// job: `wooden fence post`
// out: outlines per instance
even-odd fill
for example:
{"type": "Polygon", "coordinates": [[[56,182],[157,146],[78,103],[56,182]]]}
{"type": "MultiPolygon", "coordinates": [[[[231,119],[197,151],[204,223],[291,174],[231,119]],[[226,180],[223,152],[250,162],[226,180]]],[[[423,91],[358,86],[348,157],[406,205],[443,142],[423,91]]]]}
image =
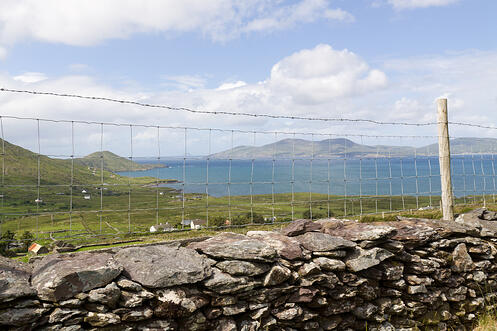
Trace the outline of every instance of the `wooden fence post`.
{"type": "Polygon", "coordinates": [[[441,196],[442,200],[442,205],[443,219],[453,221],[454,219],[454,213],[453,209],[454,203],[451,179],[450,154],[450,147],[448,127],[447,98],[437,99],[438,113],[437,121],[438,123],[438,134],[439,156],[439,160],[441,180],[441,188],[442,192],[441,196]]]}

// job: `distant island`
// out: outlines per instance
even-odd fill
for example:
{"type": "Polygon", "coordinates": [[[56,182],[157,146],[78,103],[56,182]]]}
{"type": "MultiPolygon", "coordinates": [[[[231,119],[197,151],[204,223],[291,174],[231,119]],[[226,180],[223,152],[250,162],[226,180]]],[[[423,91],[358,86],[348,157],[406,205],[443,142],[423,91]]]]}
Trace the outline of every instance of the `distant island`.
{"type": "MultiPolygon", "coordinates": [[[[281,158],[341,158],[346,157],[350,158],[357,157],[397,157],[412,156],[415,154],[419,156],[434,156],[438,155],[438,144],[436,143],[420,147],[400,146],[378,145],[365,145],[356,143],[348,139],[342,138],[335,139],[327,139],[319,141],[313,141],[302,139],[285,139],[269,144],[261,146],[239,146],[234,148],[210,155],[209,157],[215,159],[227,159],[231,158],[242,159],[262,159],[281,158]]],[[[451,152],[453,155],[458,154],[492,154],[497,152],[497,139],[493,138],[457,138],[451,140],[451,152]]]]}

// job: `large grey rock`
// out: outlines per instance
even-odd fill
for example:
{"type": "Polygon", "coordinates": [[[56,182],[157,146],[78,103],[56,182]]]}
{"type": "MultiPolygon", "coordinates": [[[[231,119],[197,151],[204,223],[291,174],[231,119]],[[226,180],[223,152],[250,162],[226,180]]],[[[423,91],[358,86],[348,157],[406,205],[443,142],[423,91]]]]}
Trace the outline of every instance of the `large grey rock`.
{"type": "Polygon", "coordinates": [[[49,301],[57,301],[67,299],[72,297],[79,292],[84,292],[99,287],[105,286],[120,274],[122,270],[122,266],[108,253],[93,253],[82,253],[58,255],[50,255],[35,263],[31,282],[41,299],[49,301]]]}
{"type": "Polygon", "coordinates": [[[346,258],[345,263],[349,269],[355,272],[361,271],[380,264],[383,261],[395,255],[384,249],[377,247],[372,249],[367,250],[360,248],[356,248],[352,254],[346,258]]]}
{"type": "Polygon", "coordinates": [[[204,241],[193,243],[188,246],[215,258],[228,259],[250,260],[259,261],[274,261],[277,256],[276,250],[266,243],[260,240],[247,237],[247,236],[230,233],[223,233],[204,241]]]}
{"type": "Polygon", "coordinates": [[[139,309],[130,311],[122,315],[122,316],[121,320],[125,322],[133,322],[140,321],[151,318],[153,315],[153,310],[147,307],[139,309]]]}
{"type": "Polygon", "coordinates": [[[302,250],[298,241],[293,238],[284,235],[280,233],[267,231],[248,231],[247,236],[252,238],[256,238],[264,242],[272,247],[277,251],[278,255],[286,259],[291,260],[301,259],[303,256],[302,250]]]}
{"type": "Polygon", "coordinates": [[[291,270],[285,267],[279,266],[274,266],[264,279],[263,285],[267,287],[268,286],[272,286],[280,284],[290,278],[291,274],[291,270]]]}
{"type": "Polygon", "coordinates": [[[45,308],[22,308],[20,309],[8,309],[0,311],[0,325],[15,326],[20,326],[32,323],[39,319],[44,314],[51,309],[45,308]]]}
{"type": "Polygon", "coordinates": [[[85,314],[86,313],[82,310],[78,309],[65,309],[57,308],[50,314],[49,319],[49,323],[61,323],[73,318],[73,317],[78,316],[85,314]]]}
{"type": "Polygon", "coordinates": [[[85,318],[84,319],[85,322],[95,327],[104,327],[113,324],[118,324],[122,321],[118,315],[111,313],[99,313],[89,312],[85,318]]]}
{"type": "Polygon", "coordinates": [[[115,254],[115,259],[123,265],[125,275],[132,280],[139,283],[144,286],[152,288],[161,288],[184,284],[196,283],[208,277],[212,273],[210,265],[207,259],[191,249],[185,248],[163,245],[159,246],[133,247],[122,249],[115,254]]]}
{"type": "Polygon", "coordinates": [[[214,272],[212,276],[203,283],[209,289],[218,293],[223,294],[235,293],[240,292],[247,291],[251,290],[260,284],[260,282],[252,280],[247,277],[235,277],[223,272],[216,268],[214,268],[214,272]]]}
{"type": "Polygon", "coordinates": [[[452,270],[459,273],[464,272],[472,271],[475,267],[475,266],[471,257],[468,252],[465,243],[460,243],[462,244],[457,245],[453,252],[452,256],[453,258],[453,263],[452,270]]]}
{"type": "Polygon", "coordinates": [[[351,222],[346,222],[343,226],[334,228],[325,228],[324,232],[334,236],[342,237],[348,240],[355,241],[364,241],[366,240],[371,241],[389,238],[395,234],[396,230],[394,227],[385,225],[379,225],[363,223],[351,222]]]}
{"type": "Polygon", "coordinates": [[[35,295],[36,291],[30,286],[29,279],[31,275],[31,268],[26,264],[1,256],[0,257],[0,303],[16,299],[16,298],[35,295]]]}
{"type": "Polygon", "coordinates": [[[283,229],[281,231],[282,234],[286,236],[295,236],[303,234],[307,232],[318,231],[322,228],[321,224],[312,221],[312,220],[303,219],[299,219],[294,221],[293,221],[283,229]]]}
{"type": "Polygon", "coordinates": [[[210,301],[198,291],[194,289],[172,288],[170,289],[161,289],[156,292],[159,307],[156,307],[156,311],[160,310],[163,313],[167,311],[175,311],[181,315],[188,315],[207,305],[210,301]]]}
{"type": "Polygon", "coordinates": [[[318,257],[313,260],[313,262],[323,270],[328,271],[340,271],[345,270],[345,265],[342,261],[334,259],[332,259],[324,257],[318,257]]]}
{"type": "Polygon", "coordinates": [[[115,307],[120,297],[121,292],[118,286],[113,282],[104,287],[92,290],[89,293],[88,302],[95,302],[103,304],[113,308],[115,307]]]}
{"type": "Polygon", "coordinates": [[[354,248],[357,245],[353,242],[339,237],[335,237],[328,234],[321,233],[315,232],[308,232],[304,234],[296,237],[303,247],[311,251],[315,252],[329,251],[354,248]]]}
{"type": "Polygon", "coordinates": [[[270,269],[270,265],[261,263],[256,263],[248,261],[232,260],[227,260],[216,263],[216,267],[223,271],[236,276],[254,276],[262,274],[266,272],[270,269]]]}

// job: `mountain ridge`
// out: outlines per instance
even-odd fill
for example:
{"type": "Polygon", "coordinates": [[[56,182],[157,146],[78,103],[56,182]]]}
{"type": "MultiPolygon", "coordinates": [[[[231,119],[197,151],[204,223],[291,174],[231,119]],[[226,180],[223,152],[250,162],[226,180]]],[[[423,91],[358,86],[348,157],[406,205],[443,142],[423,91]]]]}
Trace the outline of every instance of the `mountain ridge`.
{"type": "MultiPolygon", "coordinates": [[[[354,157],[399,157],[416,155],[421,156],[434,156],[438,155],[438,144],[436,143],[420,147],[385,145],[369,145],[359,144],[347,138],[340,138],[326,139],[319,141],[313,141],[302,139],[296,139],[289,138],[261,146],[248,146],[244,145],[209,155],[209,158],[226,159],[232,158],[241,159],[263,158],[267,159],[274,158],[333,158],[354,157]]],[[[466,137],[451,139],[451,154],[461,154],[492,153],[497,152],[497,139],[493,138],[485,138],[466,137]]]]}

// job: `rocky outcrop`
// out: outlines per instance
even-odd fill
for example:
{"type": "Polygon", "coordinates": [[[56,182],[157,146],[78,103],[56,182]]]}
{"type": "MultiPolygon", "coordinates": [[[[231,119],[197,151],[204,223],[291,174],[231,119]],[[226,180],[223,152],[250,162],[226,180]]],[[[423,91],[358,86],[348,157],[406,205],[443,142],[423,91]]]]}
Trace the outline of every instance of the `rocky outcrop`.
{"type": "Polygon", "coordinates": [[[497,214],[481,209],[459,216],[457,223],[437,220],[399,218],[397,222],[366,224],[353,221],[331,219],[318,221],[298,220],[279,232],[252,231],[245,235],[226,233],[184,247],[162,244],[143,247],[117,248],[100,252],[50,255],[34,263],[34,267],[0,257],[0,329],[13,330],[243,330],[405,330],[440,330],[469,328],[481,309],[494,307],[497,287],[497,238],[492,234],[493,228],[497,229],[497,214]]]}

